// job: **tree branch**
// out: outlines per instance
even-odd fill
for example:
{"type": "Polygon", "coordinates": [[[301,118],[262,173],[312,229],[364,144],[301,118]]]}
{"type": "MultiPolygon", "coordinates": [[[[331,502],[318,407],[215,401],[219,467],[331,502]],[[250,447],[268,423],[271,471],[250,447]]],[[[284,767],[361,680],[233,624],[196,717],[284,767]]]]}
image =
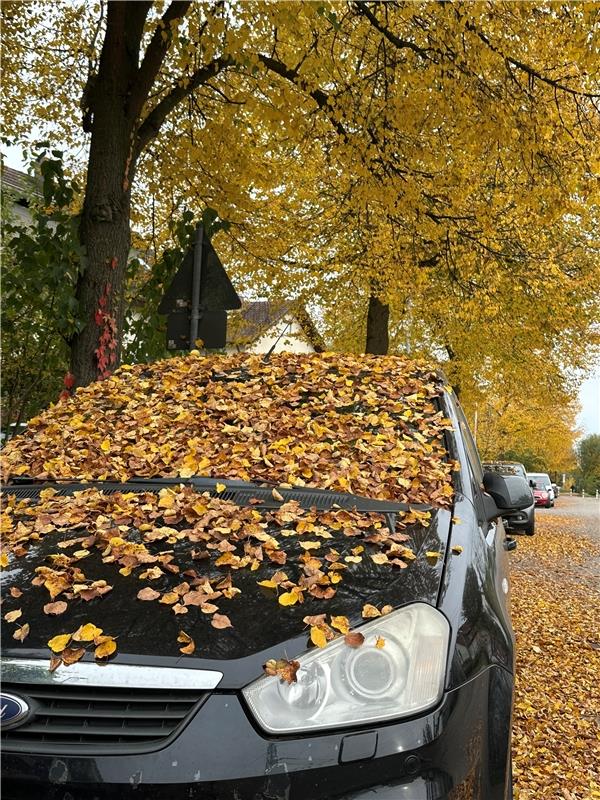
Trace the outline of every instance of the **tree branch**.
{"type": "Polygon", "coordinates": [[[260,54],[257,55],[259,61],[270,71],[282,77],[307,93],[327,115],[334,128],[344,139],[348,139],[346,130],[340,121],[335,119],[332,114],[333,108],[330,102],[330,97],[327,93],[320,89],[312,89],[304,82],[296,69],[291,69],[281,62],[271,57],[260,54]]]}
{"type": "Polygon", "coordinates": [[[182,20],[191,4],[191,0],[173,0],[164,13],[156,28],[137,72],[136,80],[131,93],[130,102],[130,112],[134,120],[138,117],[153,85],[171,43],[173,33],[172,22],[182,20]]]}
{"type": "Polygon", "coordinates": [[[175,86],[155,107],[140,124],[137,132],[134,149],[134,161],[137,159],[148,143],[157,136],[164,121],[168,115],[182,99],[189,95],[198,87],[205,84],[225,69],[236,64],[231,57],[219,57],[198,69],[190,78],[185,86],[181,83],[175,86]]]}

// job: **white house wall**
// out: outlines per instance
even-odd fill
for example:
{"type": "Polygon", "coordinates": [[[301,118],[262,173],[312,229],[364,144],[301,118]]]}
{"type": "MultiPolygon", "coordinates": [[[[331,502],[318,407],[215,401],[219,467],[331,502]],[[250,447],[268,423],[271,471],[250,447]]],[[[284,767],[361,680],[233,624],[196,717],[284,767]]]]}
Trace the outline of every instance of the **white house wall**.
{"type": "Polygon", "coordinates": [[[308,341],[301,326],[294,316],[288,316],[277,322],[270,328],[257,340],[241,347],[228,345],[227,349],[228,353],[243,351],[258,353],[264,353],[269,352],[272,346],[276,343],[273,352],[284,352],[307,353],[315,352],[313,345],[308,341]]]}

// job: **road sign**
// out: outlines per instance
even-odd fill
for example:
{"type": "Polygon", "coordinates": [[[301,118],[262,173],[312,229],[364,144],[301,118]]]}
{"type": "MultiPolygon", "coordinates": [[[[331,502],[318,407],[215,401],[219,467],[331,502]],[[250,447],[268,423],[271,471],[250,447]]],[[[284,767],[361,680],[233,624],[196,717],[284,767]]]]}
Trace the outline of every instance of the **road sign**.
{"type": "Polygon", "coordinates": [[[240,309],[241,301],[230,280],[201,223],[197,228],[195,246],[187,252],[179,269],[161,300],[158,311],[167,315],[167,350],[183,350],[196,348],[196,340],[202,340],[204,348],[218,349],[226,346],[227,309],[240,309]]]}

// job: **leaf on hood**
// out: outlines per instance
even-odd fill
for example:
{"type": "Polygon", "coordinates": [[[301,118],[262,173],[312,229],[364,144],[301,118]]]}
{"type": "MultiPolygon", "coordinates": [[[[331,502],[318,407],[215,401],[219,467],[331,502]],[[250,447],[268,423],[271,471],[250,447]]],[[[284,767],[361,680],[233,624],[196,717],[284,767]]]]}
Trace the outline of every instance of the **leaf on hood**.
{"type": "Polygon", "coordinates": [[[345,616],[330,616],[330,622],[331,626],[343,634],[348,634],[350,626],[348,618],[345,616]]]}
{"type": "Polygon", "coordinates": [[[22,616],[22,610],[18,609],[7,613],[4,615],[4,619],[8,622],[11,623],[15,621],[22,616]]]}
{"type": "Polygon", "coordinates": [[[264,664],[263,669],[268,676],[276,676],[287,683],[291,684],[297,681],[296,673],[300,667],[300,662],[296,660],[278,659],[270,659],[264,664]]]}
{"type": "Polygon", "coordinates": [[[71,634],[67,633],[68,634],[61,634],[54,637],[47,642],[50,649],[55,653],[59,653],[66,648],[71,639],[71,634]]]}
{"type": "Polygon", "coordinates": [[[29,623],[24,623],[17,628],[13,633],[13,637],[15,640],[23,642],[28,635],[30,630],[30,626],[29,623]]]}
{"type": "Polygon", "coordinates": [[[94,653],[95,659],[102,659],[107,658],[111,655],[116,651],[117,647],[116,641],[111,637],[101,637],[105,641],[101,641],[95,649],[94,653]]]}
{"type": "Polygon", "coordinates": [[[156,591],[150,587],[146,587],[140,590],[139,590],[136,596],[139,600],[146,601],[151,601],[156,599],[160,596],[160,592],[156,591]]]}
{"type": "Polygon", "coordinates": [[[85,648],[81,647],[82,648],[67,648],[61,652],[61,658],[64,664],[68,666],[69,665],[75,663],[81,659],[86,652],[85,648]]]}
{"type": "Polygon", "coordinates": [[[72,636],[73,640],[79,642],[81,641],[86,642],[92,642],[98,637],[102,635],[103,631],[102,629],[91,623],[86,623],[78,628],[78,629],[72,636]]]}
{"type": "Polygon", "coordinates": [[[184,631],[180,630],[177,640],[180,643],[184,645],[184,646],[180,648],[180,652],[187,655],[191,655],[195,650],[195,643],[191,636],[184,631]]]}
{"type": "Polygon", "coordinates": [[[320,648],[326,647],[327,642],[327,636],[325,632],[321,626],[311,626],[310,633],[310,638],[313,644],[320,648]]]}
{"type": "Polygon", "coordinates": [[[371,618],[375,618],[381,616],[381,612],[374,605],[370,604],[365,604],[362,609],[362,617],[366,619],[371,618]]]}
{"type": "Polygon", "coordinates": [[[67,610],[68,604],[64,601],[55,601],[55,602],[44,604],[43,609],[44,613],[48,615],[59,615],[63,613],[67,610]]]}
{"type": "Polygon", "coordinates": [[[233,627],[231,622],[228,616],[219,613],[215,613],[212,618],[211,625],[215,628],[219,629],[223,629],[233,627]]]}

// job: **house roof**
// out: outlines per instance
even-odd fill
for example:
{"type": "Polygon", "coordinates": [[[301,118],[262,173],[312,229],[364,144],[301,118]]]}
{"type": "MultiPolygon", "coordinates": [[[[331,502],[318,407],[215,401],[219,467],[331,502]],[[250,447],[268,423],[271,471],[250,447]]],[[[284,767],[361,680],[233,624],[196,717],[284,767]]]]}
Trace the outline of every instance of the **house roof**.
{"type": "Polygon", "coordinates": [[[3,191],[9,191],[17,195],[17,199],[25,199],[29,197],[34,189],[35,185],[35,178],[23,172],[2,164],[2,177],[1,181],[3,191]]]}
{"type": "Polygon", "coordinates": [[[243,346],[255,341],[288,314],[295,317],[303,332],[314,348],[316,352],[322,352],[326,350],[325,344],[304,306],[297,302],[275,301],[244,301],[240,310],[231,314],[229,318],[227,335],[228,345],[237,346],[243,346]]]}

